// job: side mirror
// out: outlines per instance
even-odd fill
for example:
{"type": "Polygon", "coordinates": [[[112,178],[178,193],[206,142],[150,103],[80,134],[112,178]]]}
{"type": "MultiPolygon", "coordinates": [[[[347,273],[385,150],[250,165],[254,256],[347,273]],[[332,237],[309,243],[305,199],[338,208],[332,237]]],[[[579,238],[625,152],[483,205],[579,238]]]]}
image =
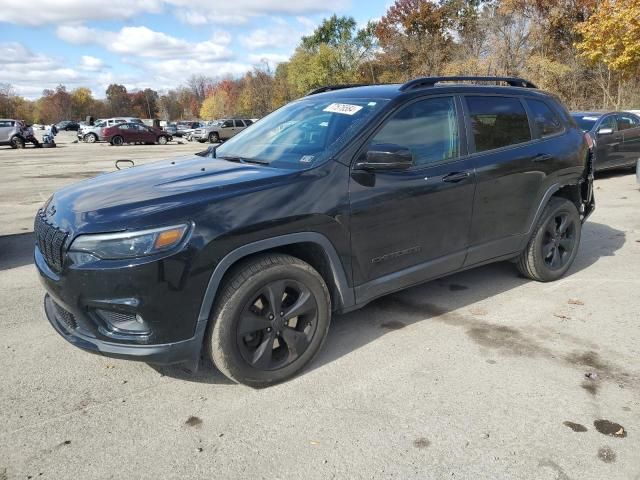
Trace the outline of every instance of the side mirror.
{"type": "Polygon", "coordinates": [[[614,133],[612,128],[605,127],[601,127],[603,128],[599,128],[597,133],[600,135],[606,135],[614,133]]]}
{"type": "Polygon", "coordinates": [[[413,155],[408,148],[393,144],[376,144],[370,146],[368,150],[355,165],[356,169],[372,171],[384,171],[405,170],[413,167],[413,155]]]}

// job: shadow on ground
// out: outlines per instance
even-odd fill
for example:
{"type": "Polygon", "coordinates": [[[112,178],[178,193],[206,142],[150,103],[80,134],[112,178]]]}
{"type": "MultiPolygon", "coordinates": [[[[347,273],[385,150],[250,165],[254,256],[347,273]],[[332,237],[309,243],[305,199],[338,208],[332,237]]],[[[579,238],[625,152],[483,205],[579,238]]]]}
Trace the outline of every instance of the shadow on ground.
{"type": "Polygon", "coordinates": [[[0,271],[20,267],[33,262],[33,257],[35,241],[33,231],[19,234],[0,236],[0,271]]]}
{"type": "MultiPolygon", "coordinates": [[[[519,275],[514,265],[509,262],[501,262],[481,267],[422,284],[378,299],[361,309],[348,314],[334,316],[328,338],[322,351],[306,371],[319,368],[360,348],[388,333],[421,321],[435,321],[464,328],[469,337],[479,345],[509,355],[550,356],[555,355],[539,339],[531,338],[513,327],[489,323],[482,318],[489,313],[474,305],[486,299],[532,282],[519,275]],[[470,308],[469,314],[462,314],[458,310],[470,308]]],[[[625,244],[625,233],[600,223],[588,222],[584,226],[580,251],[567,277],[586,269],[604,257],[611,256],[625,244]]],[[[228,383],[208,359],[203,359],[197,374],[193,376],[179,369],[161,370],[163,374],[182,380],[211,383],[228,383]]],[[[580,353],[570,357],[562,357],[562,361],[572,365],[587,366],[600,361],[592,350],[597,347],[580,339],[567,336],[566,341],[575,344],[580,353]]],[[[612,376],[619,371],[611,367],[612,376]]]]}

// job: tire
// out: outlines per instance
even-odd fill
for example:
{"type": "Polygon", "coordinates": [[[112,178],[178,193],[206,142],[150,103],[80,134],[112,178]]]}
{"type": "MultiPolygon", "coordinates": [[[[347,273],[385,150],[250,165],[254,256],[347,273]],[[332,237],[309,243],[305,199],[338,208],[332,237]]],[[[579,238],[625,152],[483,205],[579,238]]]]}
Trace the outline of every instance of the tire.
{"type": "Polygon", "coordinates": [[[554,281],[563,276],[571,266],[576,256],[580,244],[582,223],[576,206],[569,200],[559,197],[552,197],[546,207],[527,246],[518,258],[516,264],[520,273],[533,280],[544,282],[554,281]]]}
{"type": "Polygon", "coordinates": [[[111,140],[111,144],[115,146],[122,146],[124,143],[124,139],[122,136],[116,135],[118,136],[114,136],[111,140]]]}
{"type": "Polygon", "coordinates": [[[158,137],[158,144],[162,145],[166,145],[168,143],[168,139],[165,135],[158,137]]]}
{"type": "Polygon", "coordinates": [[[11,147],[17,149],[24,149],[25,147],[25,143],[24,139],[17,135],[11,138],[11,147]]]}
{"type": "Polygon", "coordinates": [[[220,138],[218,133],[216,132],[211,132],[209,135],[208,140],[209,138],[209,143],[218,143],[220,142],[220,138]]]}
{"type": "Polygon", "coordinates": [[[301,371],[319,352],[326,338],[331,318],[331,302],[328,289],[321,275],[308,264],[294,257],[280,254],[269,254],[254,257],[235,268],[221,287],[220,292],[206,338],[206,348],[213,362],[222,373],[233,381],[255,387],[264,387],[284,381],[301,371]],[[278,306],[272,309],[271,304],[278,306]]]}
{"type": "Polygon", "coordinates": [[[83,139],[85,143],[95,143],[99,140],[98,139],[97,135],[93,133],[88,133],[90,134],[85,135],[83,139]]]}

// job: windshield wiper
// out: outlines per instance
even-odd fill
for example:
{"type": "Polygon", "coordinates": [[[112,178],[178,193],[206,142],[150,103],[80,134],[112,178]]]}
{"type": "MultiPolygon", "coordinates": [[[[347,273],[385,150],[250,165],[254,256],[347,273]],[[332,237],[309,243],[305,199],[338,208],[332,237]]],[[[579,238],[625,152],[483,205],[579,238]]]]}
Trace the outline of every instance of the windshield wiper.
{"type": "Polygon", "coordinates": [[[268,162],[261,160],[256,159],[237,156],[221,156],[219,157],[215,157],[217,158],[228,161],[239,163],[248,163],[264,165],[269,165],[269,162],[268,162]]]}

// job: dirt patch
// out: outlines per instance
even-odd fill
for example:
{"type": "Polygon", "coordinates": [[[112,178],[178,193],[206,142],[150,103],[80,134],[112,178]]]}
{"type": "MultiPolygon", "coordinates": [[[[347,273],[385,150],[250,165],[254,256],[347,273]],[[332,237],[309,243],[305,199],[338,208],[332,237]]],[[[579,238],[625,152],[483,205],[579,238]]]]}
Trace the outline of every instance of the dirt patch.
{"type": "Polygon", "coordinates": [[[619,438],[625,438],[627,435],[627,433],[623,426],[617,423],[602,419],[594,421],[594,426],[598,432],[602,434],[619,438]]]}
{"type": "Polygon", "coordinates": [[[606,463],[611,463],[615,462],[616,458],[616,454],[615,453],[610,447],[606,446],[599,448],[597,455],[599,459],[606,463]]]}
{"type": "Polygon", "coordinates": [[[431,442],[427,439],[422,437],[415,440],[414,440],[413,444],[415,448],[422,449],[428,448],[431,444],[431,442]]]}
{"type": "Polygon", "coordinates": [[[583,425],[569,421],[566,421],[562,423],[564,424],[562,425],[566,426],[575,432],[585,432],[589,430],[583,425]]]}
{"type": "Polygon", "coordinates": [[[191,416],[185,421],[185,425],[192,427],[195,427],[200,425],[203,423],[202,419],[196,416],[191,416]]]}

